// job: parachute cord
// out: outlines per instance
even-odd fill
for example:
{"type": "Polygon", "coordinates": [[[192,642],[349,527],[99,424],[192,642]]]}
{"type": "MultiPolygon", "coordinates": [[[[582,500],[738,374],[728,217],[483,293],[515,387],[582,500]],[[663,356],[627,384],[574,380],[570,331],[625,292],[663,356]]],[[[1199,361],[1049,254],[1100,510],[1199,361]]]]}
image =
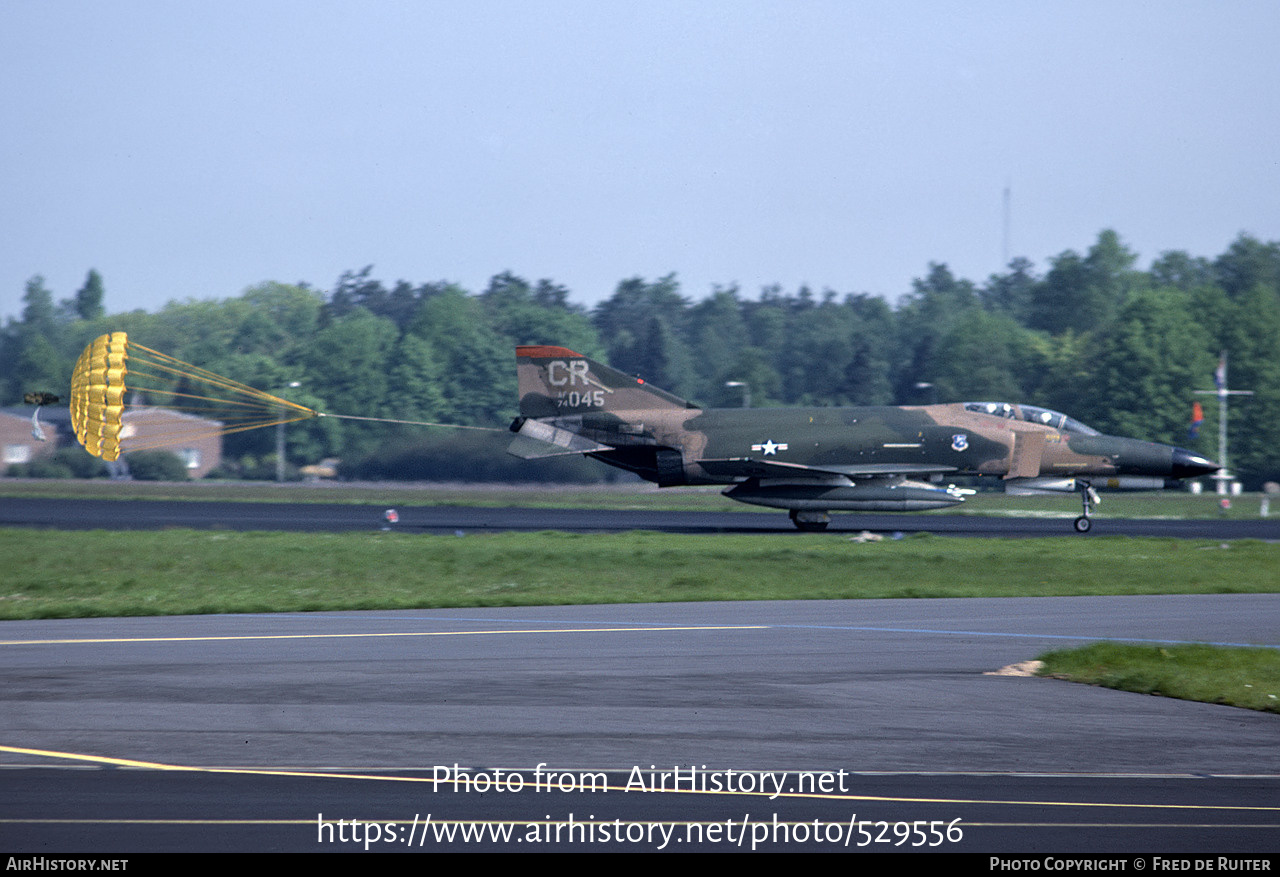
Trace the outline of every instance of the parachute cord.
{"type": "Polygon", "coordinates": [[[298,404],[194,365],[133,342],[128,342],[130,347],[150,354],[154,358],[149,359],[133,354],[134,358],[152,367],[182,377],[191,377],[213,386],[231,390],[266,403],[307,411],[312,410],[298,404]]]}
{"type": "Polygon", "coordinates": [[[499,428],[442,423],[359,416],[334,414],[329,414],[317,411],[316,417],[329,417],[350,420],[367,421],[422,426],[497,432],[504,433],[509,431],[505,428],[499,428]]]}

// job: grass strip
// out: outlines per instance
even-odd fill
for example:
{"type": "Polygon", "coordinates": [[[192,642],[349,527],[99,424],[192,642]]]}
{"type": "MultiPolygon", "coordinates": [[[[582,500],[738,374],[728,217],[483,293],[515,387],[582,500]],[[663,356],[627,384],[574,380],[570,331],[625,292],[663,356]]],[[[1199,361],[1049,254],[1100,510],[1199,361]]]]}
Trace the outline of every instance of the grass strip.
{"type": "Polygon", "coordinates": [[[1239,648],[1198,645],[1155,646],[1114,643],[1098,643],[1083,648],[1050,652],[1039,658],[1045,663],[1039,674],[1121,690],[1280,713],[1280,650],[1268,648],[1239,648]]]}
{"type": "Polygon", "coordinates": [[[0,619],[34,618],[692,601],[1280,592],[1280,545],[1245,540],[1228,543],[1110,537],[1083,539],[949,539],[922,534],[903,539],[864,543],[840,534],[735,535],[510,533],[440,536],[388,533],[323,534],[174,530],[138,532],[62,532],[13,528],[0,531],[0,619]]]}

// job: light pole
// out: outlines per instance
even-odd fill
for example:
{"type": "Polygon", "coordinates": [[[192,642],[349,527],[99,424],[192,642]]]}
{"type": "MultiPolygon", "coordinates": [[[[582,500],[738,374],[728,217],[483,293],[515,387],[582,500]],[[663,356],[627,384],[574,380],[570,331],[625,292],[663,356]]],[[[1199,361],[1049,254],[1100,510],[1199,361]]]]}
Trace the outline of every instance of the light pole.
{"type": "Polygon", "coordinates": [[[1228,413],[1227,404],[1229,395],[1253,395],[1253,391],[1228,389],[1227,380],[1227,353],[1224,349],[1220,355],[1220,359],[1214,375],[1216,389],[1212,391],[1194,391],[1193,395],[1204,395],[1217,394],[1219,402],[1219,439],[1218,462],[1221,467],[1218,472],[1211,476],[1217,482],[1217,493],[1226,496],[1229,492],[1229,486],[1233,477],[1228,471],[1227,421],[1228,413]]]}
{"type": "MultiPolygon", "coordinates": [[[[277,424],[276,437],[276,482],[283,482],[285,478],[285,421],[281,420],[277,424]]],[[[288,384],[288,388],[295,389],[301,386],[300,381],[293,381],[288,384]]]]}
{"type": "Polygon", "coordinates": [[[728,381],[724,383],[726,387],[741,387],[743,390],[743,401],[742,408],[751,408],[751,390],[748,382],[742,381],[728,381]]]}

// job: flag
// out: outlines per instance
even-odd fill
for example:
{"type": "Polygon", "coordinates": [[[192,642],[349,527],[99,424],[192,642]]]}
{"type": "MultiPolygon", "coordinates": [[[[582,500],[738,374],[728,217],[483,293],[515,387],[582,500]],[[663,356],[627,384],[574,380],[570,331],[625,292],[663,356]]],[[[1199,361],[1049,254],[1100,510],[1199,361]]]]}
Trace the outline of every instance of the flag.
{"type": "Polygon", "coordinates": [[[1201,405],[1198,401],[1193,403],[1193,408],[1189,432],[1189,436],[1192,440],[1198,438],[1200,427],[1204,420],[1204,413],[1201,405]]]}

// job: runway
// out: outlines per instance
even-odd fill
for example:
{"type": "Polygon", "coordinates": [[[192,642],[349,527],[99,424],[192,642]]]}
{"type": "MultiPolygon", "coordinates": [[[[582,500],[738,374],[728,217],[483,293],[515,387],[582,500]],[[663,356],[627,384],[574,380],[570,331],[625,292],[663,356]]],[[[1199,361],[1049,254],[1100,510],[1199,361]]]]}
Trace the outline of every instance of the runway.
{"type": "MultiPolygon", "coordinates": [[[[382,528],[384,507],[356,504],[6,498],[0,503],[0,526],[113,530],[172,528],[352,532],[382,528]]],[[[428,533],[559,530],[568,532],[624,532],[633,530],[714,535],[715,533],[797,533],[784,512],[724,512],[438,506],[397,506],[399,531],[428,533]]],[[[1014,518],[977,515],[833,514],[830,532],[925,532],[959,537],[1071,537],[1086,538],[1107,535],[1280,541],[1280,517],[1254,520],[1192,519],[1123,519],[1097,516],[1090,537],[1082,537],[1073,531],[1070,518],[1014,518]]]]}
{"type": "MultiPolygon", "coordinates": [[[[1034,679],[985,674],[1050,649],[1102,639],[1275,645],[1280,595],[676,604],[0,622],[0,848],[16,853],[124,854],[153,851],[645,851],[670,850],[1270,853],[1280,835],[1280,724],[1274,715],[1034,679]]],[[[382,508],[356,505],[18,500],[0,503],[0,525],[73,529],[208,528],[342,532],[379,529],[382,508]]],[[[396,528],[410,533],[557,529],[592,532],[644,529],[688,534],[795,532],[779,512],[686,513],[402,506],[396,528]]],[[[1098,520],[1091,535],[1074,535],[1069,521],[918,515],[846,515],[833,518],[833,530],[925,531],[957,536],[1157,535],[1190,538],[1280,538],[1280,522],[1098,520]]]]}
{"type": "Polygon", "coordinates": [[[1280,819],[1280,726],[1273,715],[1035,679],[984,675],[1047,650],[1104,638],[1274,645],[1279,595],[680,604],[12,622],[0,623],[0,760],[0,847],[14,852],[122,853],[155,850],[361,850],[378,824],[371,849],[613,850],[826,849],[995,851],[1274,852],[1280,819]],[[451,788],[440,780],[456,769],[490,785],[451,788]],[[495,788],[496,777],[517,775],[520,791],[495,788]],[[549,771],[587,785],[565,787],[545,781],[549,771]],[[749,776],[759,788],[726,787],[726,778],[749,776]]]}

